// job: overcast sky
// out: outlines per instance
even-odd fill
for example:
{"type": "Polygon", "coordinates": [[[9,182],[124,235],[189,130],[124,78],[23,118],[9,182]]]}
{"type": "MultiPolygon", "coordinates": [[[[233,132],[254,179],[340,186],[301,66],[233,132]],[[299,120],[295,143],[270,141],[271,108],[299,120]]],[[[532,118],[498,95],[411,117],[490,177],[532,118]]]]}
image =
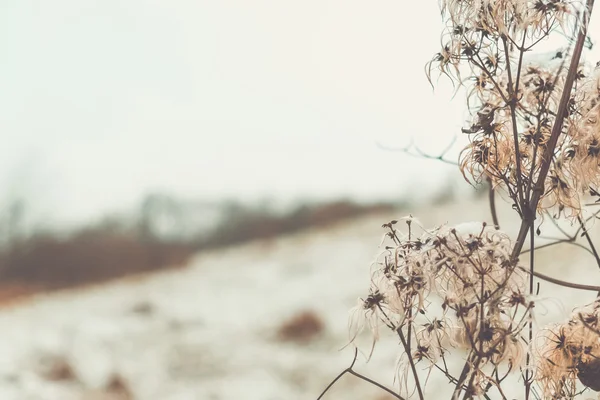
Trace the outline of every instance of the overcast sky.
{"type": "Polygon", "coordinates": [[[41,218],[80,221],[112,211],[132,207],[146,192],[161,191],[188,198],[217,199],[225,197],[252,200],[264,198],[284,199],[352,196],[371,199],[406,196],[407,191],[426,191],[448,177],[449,170],[442,165],[379,149],[376,142],[400,147],[413,138],[421,147],[434,153],[444,147],[460,129],[465,114],[461,94],[451,103],[452,87],[443,78],[434,93],[424,75],[424,64],[439,50],[441,22],[436,1],[364,0],[217,0],[52,0],[6,0],[0,6],[0,188],[0,205],[21,195],[41,218]]]}

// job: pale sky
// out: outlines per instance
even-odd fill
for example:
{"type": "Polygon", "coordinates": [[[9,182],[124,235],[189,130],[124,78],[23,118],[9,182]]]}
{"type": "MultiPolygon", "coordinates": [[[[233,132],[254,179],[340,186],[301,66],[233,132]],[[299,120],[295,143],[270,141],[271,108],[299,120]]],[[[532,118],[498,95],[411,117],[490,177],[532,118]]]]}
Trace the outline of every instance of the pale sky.
{"type": "Polygon", "coordinates": [[[81,221],[114,210],[130,209],[146,192],[161,191],[185,198],[216,199],[227,197],[247,200],[351,197],[369,199],[405,197],[409,191],[427,191],[453,172],[441,164],[378,149],[377,141],[390,146],[404,146],[412,137],[423,149],[436,153],[459,134],[465,114],[461,93],[451,102],[452,86],[442,78],[434,93],[424,75],[424,65],[440,47],[441,19],[436,1],[364,0],[168,0],[37,0],[4,0],[0,6],[0,174],[0,204],[23,195],[34,212],[53,221],[81,221]]]}

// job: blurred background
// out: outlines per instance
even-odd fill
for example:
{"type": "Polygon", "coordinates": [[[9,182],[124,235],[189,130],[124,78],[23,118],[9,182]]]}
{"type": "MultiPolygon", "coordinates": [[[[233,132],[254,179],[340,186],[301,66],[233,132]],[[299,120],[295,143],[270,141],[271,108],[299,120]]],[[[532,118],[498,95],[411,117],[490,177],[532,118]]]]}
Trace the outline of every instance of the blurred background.
{"type": "MultiPolygon", "coordinates": [[[[421,211],[433,225],[458,218],[487,219],[485,203],[452,165],[411,155],[419,148],[435,157],[452,145],[445,156],[454,160],[466,140],[459,132],[467,115],[462,96],[447,79],[434,80],[435,92],[425,76],[425,63],[438,51],[442,26],[437,2],[309,0],[299,2],[226,0],[222,1],[82,0],[8,0],[0,4],[0,137],[0,301],[1,337],[0,399],[314,399],[330,378],[343,369],[349,354],[336,351],[345,344],[347,312],[368,285],[368,265],[377,251],[382,223],[412,211],[421,211]]],[[[393,378],[394,355],[380,362],[393,367],[380,372],[386,380],[393,378]]],[[[341,385],[354,393],[356,383],[341,385]]]]}
{"type": "MultiPolygon", "coordinates": [[[[270,1],[177,2],[60,0],[55,2],[11,1],[2,4],[2,73],[0,77],[0,130],[4,139],[0,152],[0,230],[3,279],[38,286],[61,287],[184,263],[198,251],[281,234],[437,197],[451,196],[459,177],[451,167],[397,151],[412,144],[437,155],[451,144],[465,117],[461,102],[450,102],[454,87],[443,79],[434,91],[424,75],[424,66],[439,47],[440,16],[435,3],[408,7],[393,0],[371,5],[363,2],[317,1],[292,4],[270,1]],[[422,16],[416,24],[410,14],[422,16]]],[[[460,147],[454,146],[448,154],[451,159],[460,147]]]]}

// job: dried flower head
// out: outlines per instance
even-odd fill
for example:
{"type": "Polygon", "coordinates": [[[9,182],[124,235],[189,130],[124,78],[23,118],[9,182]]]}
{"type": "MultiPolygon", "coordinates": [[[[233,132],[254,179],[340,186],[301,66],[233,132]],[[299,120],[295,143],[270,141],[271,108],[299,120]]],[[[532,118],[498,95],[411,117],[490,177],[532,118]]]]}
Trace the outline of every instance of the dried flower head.
{"type": "MultiPolygon", "coordinates": [[[[516,265],[510,261],[511,242],[506,234],[483,223],[462,224],[452,228],[444,227],[428,230],[418,227],[413,219],[407,219],[407,233],[396,229],[397,220],[383,226],[388,231],[385,250],[372,273],[370,293],[353,312],[351,327],[357,328],[370,327],[375,342],[379,336],[379,326],[386,326],[399,335],[404,347],[399,367],[405,383],[408,367],[408,353],[415,363],[426,363],[431,369],[438,362],[442,362],[449,346],[458,346],[474,352],[477,356],[479,365],[499,365],[506,362],[509,371],[520,364],[525,351],[518,336],[528,320],[524,318],[529,308],[524,295],[524,279],[516,265]],[[417,227],[421,232],[420,236],[414,235],[417,227]],[[362,317],[364,322],[355,321],[356,317],[362,317]]],[[[486,386],[489,382],[485,375],[478,375],[475,385],[486,386]]]]}
{"type": "MultiPolygon", "coordinates": [[[[440,6],[447,25],[442,37],[442,49],[427,65],[429,80],[433,69],[438,69],[440,73],[467,85],[467,99],[473,118],[463,132],[470,136],[470,144],[461,152],[460,167],[466,179],[471,182],[491,181],[494,187],[504,189],[522,214],[529,211],[521,209],[524,198],[528,199],[536,186],[554,125],[557,119],[558,110],[566,80],[568,51],[562,48],[545,57],[525,56],[536,44],[555,33],[568,36],[585,21],[588,11],[580,0],[443,0],[440,6]],[[468,79],[460,79],[467,73],[468,79]]],[[[543,183],[544,191],[537,205],[538,211],[553,209],[570,217],[578,216],[581,211],[581,197],[600,184],[598,161],[600,149],[598,90],[598,79],[587,79],[586,68],[582,65],[574,86],[567,116],[563,123],[550,170],[543,183]]]]}
{"type": "Polygon", "coordinates": [[[600,369],[597,368],[600,357],[600,299],[595,302],[575,311],[570,320],[565,323],[558,324],[544,331],[541,336],[536,378],[548,398],[573,398],[577,392],[577,377],[585,385],[595,390],[599,390],[598,382],[600,382],[600,369]]]}
{"type": "MultiPolygon", "coordinates": [[[[513,105],[507,100],[505,90],[500,88],[510,86],[509,72],[505,72],[497,77],[495,85],[489,84],[471,94],[476,97],[473,120],[469,129],[462,130],[471,137],[471,143],[461,152],[460,167],[467,181],[480,182],[484,179],[491,179],[493,186],[505,189],[514,200],[521,184],[528,181],[529,191],[538,179],[547,145],[554,125],[565,80],[565,70],[560,63],[551,63],[547,65],[529,64],[523,67],[517,100],[513,105]],[[518,150],[515,150],[515,137],[518,143],[518,150]]],[[[565,128],[556,145],[555,157],[545,181],[545,190],[538,205],[538,210],[555,209],[568,211],[569,216],[579,215],[581,208],[581,197],[600,181],[597,158],[600,154],[599,142],[594,139],[594,134],[600,138],[597,127],[588,127],[595,120],[589,116],[585,118],[573,111],[564,122],[565,128]]],[[[581,90],[577,87],[578,99],[574,97],[572,103],[578,110],[584,107],[586,116],[598,110],[589,111],[591,102],[585,107],[582,99],[591,97],[591,89],[581,90]]],[[[584,88],[593,87],[591,83],[586,82],[584,88]]]]}

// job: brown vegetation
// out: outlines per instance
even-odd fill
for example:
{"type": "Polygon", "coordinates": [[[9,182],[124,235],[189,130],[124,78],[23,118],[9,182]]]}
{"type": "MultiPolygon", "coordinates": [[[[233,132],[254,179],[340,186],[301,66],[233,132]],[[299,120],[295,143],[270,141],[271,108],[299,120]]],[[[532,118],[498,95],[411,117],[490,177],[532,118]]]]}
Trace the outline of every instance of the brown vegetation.
{"type": "Polygon", "coordinates": [[[277,334],[278,340],[300,343],[307,343],[314,339],[321,334],[322,334],[325,328],[323,321],[314,311],[303,311],[283,323],[278,330],[277,334]]]}
{"type": "Polygon", "coordinates": [[[14,288],[19,284],[32,284],[45,288],[61,288],[111,279],[128,274],[144,272],[185,263],[193,250],[189,245],[158,243],[148,245],[131,236],[118,233],[96,232],[92,234],[83,233],[67,239],[61,239],[49,236],[34,237],[2,254],[3,267],[0,273],[0,278],[5,284],[12,283],[14,288]]]}
{"type": "Polygon", "coordinates": [[[38,372],[40,376],[49,381],[77,381],[77,377],[71,364],[63,355],[47,355],[40,360],[40,364],[38,372]]]}
{"type": "Polygon", "coordinates": [[[112,396],[116,400],[130,400],[134,398],[134,397],[128,384],[122,376],[118,375],[114,375],[108,383],[106,388],[106,392],[112,396]]]}
{"type": "MultiPolygon", "coordinates": [[[[194,253],[233,245],[252,240],[271,238],[308,228],[326,226],[342,220],[367,214],[388,211],[393,207],[388,204],[360,205],[345,200],[318,205],[303,205],[287,213],[276,213],[269,209],[248,207],[237,203],[223,204],[223,218],[217,226],[199,234],[173,238],[161,236],[156,227],[156,216],[146,210],[137,222],[128,227],[118,222],[104,223],[66,235],[59,235],[51,233],[39,233],[26,237],[21,236],[9,237],[6,245],[0,248],[0,303],[5,304],[9,301],[41,291],[67,288],[106,281],[126,276],[185,265],[194,253]]],[[[9,231],[18,231],[12,227],[9,231]]]]}
{"type": "Polygon", "coordinates": [[[272,238],[284,234],[296,232],[307,228],[328,226],[336,222],[369,214],[388,212],[394,209],[394,206],[388,203],[379,203],[368,205],[363,205],[348,201],[337,201],[329,203],[314,205],[302,205],[288,213],[280,215],[270,210],[244,207],[238,204],[229,206],[226,219],[204,239],[198,243],[201,248],[212,248],[233,245],[251,240],[272,238]]]}

